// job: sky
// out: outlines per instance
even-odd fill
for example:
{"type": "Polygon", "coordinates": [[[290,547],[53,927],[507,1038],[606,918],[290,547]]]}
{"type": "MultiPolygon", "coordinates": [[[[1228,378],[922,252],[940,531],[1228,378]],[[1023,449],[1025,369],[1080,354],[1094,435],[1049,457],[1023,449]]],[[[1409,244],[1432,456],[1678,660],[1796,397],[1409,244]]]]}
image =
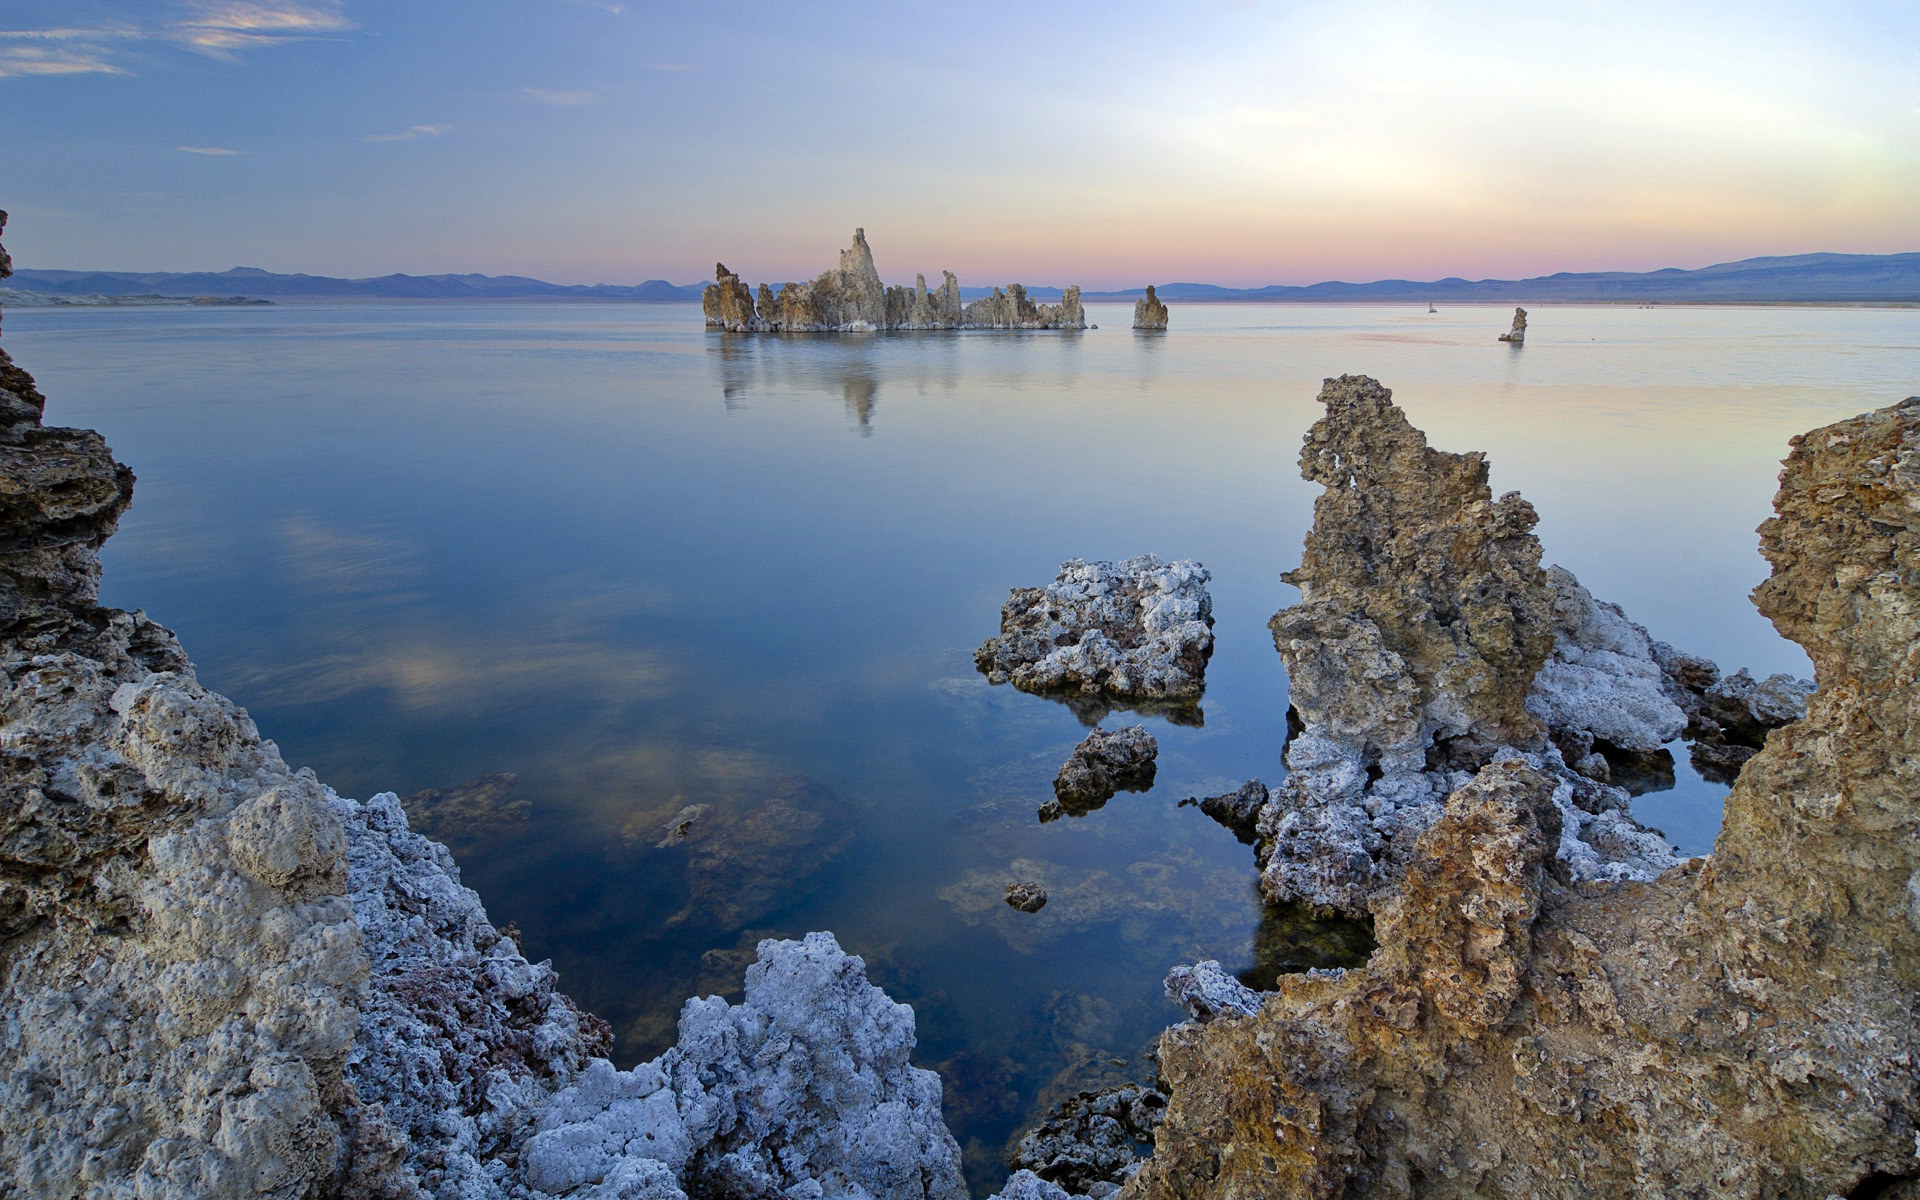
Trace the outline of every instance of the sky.
{"type": "Polygon", "coordinates": [[[1920,2],[1345,2],[749,4],[566,0],[0,0],[0,200],[19,267],[212,271],[238,265],[343,276],[476,271],[575,283],[710,279],[716,258],[752,281],[811,278],[863,225],[889,283],[950,268],[968,285],[1011,282],[1108,288],[1182,280],[1231,285],[1689,267],[1765,254],[1920,251],[1920,2]]]}

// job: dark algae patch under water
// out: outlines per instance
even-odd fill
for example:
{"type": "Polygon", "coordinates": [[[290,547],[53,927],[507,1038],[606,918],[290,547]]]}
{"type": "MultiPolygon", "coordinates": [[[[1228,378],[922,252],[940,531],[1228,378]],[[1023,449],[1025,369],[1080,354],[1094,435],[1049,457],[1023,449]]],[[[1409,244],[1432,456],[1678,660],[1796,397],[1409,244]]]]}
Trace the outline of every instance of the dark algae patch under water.
{"type": "MultiPolygon", "coordinates": [[[[106,551],[105,604],[145,609],[195,651],[201,681],[241,703],[287,756],[348,796],[397,791],[531,958],[553,958],[566,992],[614,1025],[616,1061],[627,1066],[664,1049],[687,996],[737,993],[757,940],[829,929],[918,1020],[920,1062],[939,1071],[974,1186],[998,1183],[1010,1137],[1080,1090],[1152,1078],[1151,1040],[1181,1013],[1161,992],[1170,967],[1213,958],[1254,986],[1285,970],[1357,962],[1371,945],[1364,925],[1260,906],[1249,847],[1180,800],[1281,778],[1287,686],[1265,622],[1297,597],[1278,577],[1297,562],[1315,491],[1293,466],[1322,376],[1360,369],[1384,379],[1435,445],[1488,451],[1495,492],[1517,487],[1540,510],[1547,554],[1664,640],[1760,675],[1807,668],[1744,599],[1765,568],[1750,550],[1787,436],[1908,391],[1916,340],[1910,314],[1874,311],[1536,309],[1523,353],[1488,345],[1493,309],[1187,308],[1167,337],[1133,338],[1125,308],[1090,308],[1086,335],[732,339],[704,335],[694,306],[281,306],[266,309],[10,310],[7,341],[55,400],[48,422],[98,429],[139,476],[136,503],[106,551]],[[1046,584],[1068,557],[1116,560],[1147,552],[1206,564],[1216,622],[1201,725],[1151,712],[1088,713],[1109,729],[1142,723],[1159,743],[1154,785],[1075,818],[1039,822],[1056,771],[1088,729],[1068,707],[986,682],[971,660],[1012,587],[1046,584]],[[1010,881],[1041,883],[1050,902],[1032,915],[1004,903],[1010,881]]],[[[1636,798],[1634,811],[1690,852],[1710,846],[1723,793],[1678,756],[1673,787],[1636,798]]]]}

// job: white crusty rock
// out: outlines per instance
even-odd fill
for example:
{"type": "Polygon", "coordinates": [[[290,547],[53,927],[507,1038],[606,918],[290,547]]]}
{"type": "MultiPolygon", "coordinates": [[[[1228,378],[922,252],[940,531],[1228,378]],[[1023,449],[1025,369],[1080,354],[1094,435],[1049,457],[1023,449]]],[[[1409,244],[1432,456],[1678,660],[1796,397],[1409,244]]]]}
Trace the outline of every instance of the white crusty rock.
{"type": "Polygon", "coordinates": [[[738,276],[717,264],[715,282],[703,289],[703,313],[707,327],[732,332],[867,332],[942,329],[1083,329],[1086,324],[1078,286],[1066,287],[1060,305],[1035,304],[1017,282],[963,307],[956,277],[947,271],[940,289],[929,292],[924,275],[917,275],[914,288],[886,286],[879,276],[863,228],[855,230],[851,247],[840,252],[838,266],[808,282],[783,284],[777,294],[769,284],[760,284],[757,297],[738,276]]]}
{"type": "Polygon", "coordinates": [[[1041,588],[1014,588],[1002,610],[1001,633],[975,651],[975,664],[994,684],[1010,682],[1021,690],[1041,694],[1074,694],[1098,703],[1132,707],[1193,707],[1203,695],[1205,669],[1213,647],[1210,572],[1193,560],[1165,562],[1148,553],[1118,562],[1067,560],[1053,583],[1041,588]]]}
{"type": "Polygon", "coordinates": [[[915,1043],[913,1012],[867,982],[862,961],[841,951],[831,934],[813,933],[801,941],[763,941],[746,975],[744,1003],[732,1007],[717,996],[689,1001],[680,1018],[680,1042],[660,1058],[625,1073],[599,1061],[548,1105],[522,1155],[528,1184],[549,1195],[650,1196],[704,1195],[725,1196],[863,1196],[881,1200],[964,1200],[957,1146],[940,1117],[940,1078],[908,1061],[915,1043]],[[662,1169],[636,1168],[637,1159],[655,1160],[662,1169]]]}
{"type": "Polygon", "coordinates": [[[1625,751],[1653,751],[1681,736],[1688,717],[1669,695],[1669,678],[1654,654],[1647,630],[1631,621],[1618,606],[1595,599],[1569,571],[1555,565],[1546,572],[1552,592],[1556,635],[1551,653],[1535,677],[1525,705],[1553,731],[1581,731],[1625,751]]]}
{"type": "Polygon", "coordinates": [[[1259,1012],[1264,1002],[1264,995],[1242,984],[1215,960],[1203,960],[1191,966],[1177,966],[1166,977],[1164,986],[1168,997],[1183,1008],[1193,1019],[1204,1022],[1225,1015],[1250,1015],[1259,1012]]]}

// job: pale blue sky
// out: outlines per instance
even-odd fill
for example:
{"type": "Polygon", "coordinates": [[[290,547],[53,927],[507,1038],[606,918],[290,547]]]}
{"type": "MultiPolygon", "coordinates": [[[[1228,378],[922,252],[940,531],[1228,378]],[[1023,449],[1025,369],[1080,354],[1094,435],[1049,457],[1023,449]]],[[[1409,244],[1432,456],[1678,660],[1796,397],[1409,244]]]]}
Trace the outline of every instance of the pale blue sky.
{"type": "Polygon", "coordinates": [[[1020,279],[1097,287],[1179,279],[1239,284],[1700,265],[1759,253],[1920,250],[1920,3],[1351,3],[750,5],[528,0],[154,0],[0,1],[0,204],[15,214],[8,243],[25,267],[219,269],[237,264],[332,274],[474,270],[579,282],[706,278],[716,257],[755,280],[811,276],[863,224],[890,281],[950,267],[970,284],[1020,279]]]}

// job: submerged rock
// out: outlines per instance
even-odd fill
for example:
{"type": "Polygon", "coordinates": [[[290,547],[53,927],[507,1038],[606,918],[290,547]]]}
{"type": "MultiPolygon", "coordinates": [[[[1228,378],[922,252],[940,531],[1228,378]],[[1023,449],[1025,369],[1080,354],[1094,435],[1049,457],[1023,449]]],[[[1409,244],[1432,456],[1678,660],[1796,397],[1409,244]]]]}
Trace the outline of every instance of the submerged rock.
{"type": "Polygon", "coordinates": [[[1112,731],[1096,730],[1076,746],[1072,754],[1062,766],[1053,784],[1059,807],[1069,815],[1082,815],[1099,807],[1121,790],[1144,791],[1151,789],[1156,773],[1157,740],[1142,727],[1135,725],[1112,731]]]}
{"type": "Polygon", "coordinates": [[[1800,721],[1775,730],[1734,782],[1714,854],[1641,883],[1581,882],[1564,869],[1555,776],[1511,761],[1488,765],[1448,797],[1443,814],[1420,836],[1399,892],[1375,905],[1378,948],[1366,965],[1337,974],[1286,975],[1252,1018],[1178,1026],[1161,1039],[1161,1068],[1172,1097],[1153,1157],[1126,1190],[1137,1198],[1206,1195],[1763,1195],[1801,1200],[1896,1193],[1913,1174],[1920,1081],[1905,1065],[1920,1053],[1920,923],[1914,919],[1920,852],[1911,837],[1920,809],[1920,404],[1919,397],[1795,438],[1761,548],[1774,570],[1754,598],[1779,631],[1809,651],[1819,685],[1800,721]]]}
{"type": "Polygon", "coordinates": [[[1037,913],[1048,903],[1048,893],[1040,884],[1032,882],[1007,883],[1005,890],[1006,903],[1015,910],[1026,913],[1037,913]]]}
{"type": "Polygon", "coordinates": [[[531,813],[531,801],[515,794],[519,777],[510,772],[492,774],[451,788],[424,790],[399,799],[412,829],[446,845],[457,856],[474,851],[486,843],[516,840],[525,835],[531,813]]]}
{"type": "MultiPolygon", "coordinates": [[[[715,999],[689,1001],[674,1049],[630,1073],[604,1060],[608,1029],[560,994],[550,964],[529,964],[489,920],[443,846],[411,831],[393,793],[355,803],[288,766],[243,711],[199,685],[171,633],[144,617],[98,606],[99,548],[130,500],[133,477],[94,433],[41,427],[42,398],[29,377],[0,355],[0,967],[0,1195],[30,1197],[453,1200],[851,1194],[896,1200],[963,1200],[957,1148],[940,1119],[938,1077],[910,1066],[914,1016],[866,982],[863,965],[823,934],[761,945],[740,1007],[715,999]]],[[[467,813],[442,797],[424,815],[467,813]]]]}
{"type": "Polygon", "coordinates": [[[1168,327],[1168,308],[1156,295],[1154,285],[1147,285],[1145,295],[1135,303],[1132,328],[1142,330],[1165,331],[1168,327]]]}
{"type": "Polygon", "coordinates": [[[1443,799],[1489,762],[1519,761],[1554,775],[1566,833],[1561,855],[1579,878],[1650,878],[1677,862],[1662,837],[1632,822],[1627,794],[1570,769],[1548,733],[1573,735],[1595,725],[1638,750],[1680,730],[1685,717],[1667,698],[1646,635],[1615,608],[1593,600],[1569,573],[1542,571],[1533,510],[1516,492],[1493,499],[1484,455],[1434,451],[1376,381],[1350,375],[1328,380],[1319,397],[1328,414],[1311,429],[1300,459],[1304,476],[1323,485],[1300,567],[1284,577],[1302,590],[1302,601],[1270,622],[1301,728],[1286,749],[1289,777],[1271,791],[1256,823],[1262,889],[1270,903],[1297,901],[1355,913],[1400,881],[1416,838],[1439,818],[1443,799]]]}
{"type": "Polygon", "coordinates": [[[1014,588],[1002,610],[1000,634],[975,651],[975,664],[994,684],[1010,682],[1021,691],[1086,700],[1093,704],[1083,715],[1098,720],[1107,706],[1194,711],[1204,692],[1204,675],[1213,647],[1210,572],[1193,560],[1165,562],[1148,553],[1118,562],[1067,560],[1053,583],[1041,588],[1014,588]]]}
{"type": "Polygon", "coordinates": [[[1524,308],[1516,307],[1510,332],[1498,336],[1499,341],[1516,344],[1520,344],[1524,342],[1527,325],[1527,313],[1524,308]]]}
{"type": "Polygon", "coordinates": [[[703,289],[702,304],[706,327],[734,332],[863,332],[944,329],[1082,329],[1086,325],[1078,286],[1066,287],[1059,305],[1035,304],[1017,282],[963,307],[956,276],[946,271],[940,289],[929,292],[924,275],[917,275],[914,288],[887,287],[880,279],[863,229],[855,229],[852,246],[840,253],[838,265],[810,282],[783,284],[777,294],[767,283],[759,286],[757,304],[752,290],[722,265],[716,264],[716,281],[703,289]]]}

